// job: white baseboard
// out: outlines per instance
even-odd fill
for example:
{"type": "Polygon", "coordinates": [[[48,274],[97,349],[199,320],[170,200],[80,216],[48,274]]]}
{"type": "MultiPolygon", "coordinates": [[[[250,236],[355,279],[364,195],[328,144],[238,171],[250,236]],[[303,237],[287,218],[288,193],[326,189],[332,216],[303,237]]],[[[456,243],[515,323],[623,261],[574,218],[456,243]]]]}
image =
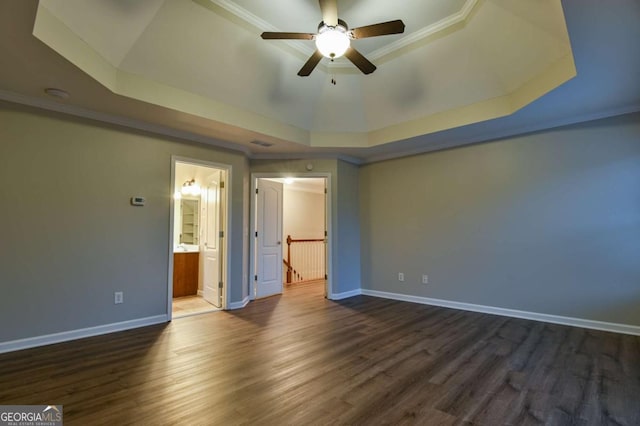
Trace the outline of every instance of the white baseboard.
{"type": "Polygon", "coordinates": [[[635,335],[640,335],[640,326],[607,322],[539,313],[473,304],[409,295],[365,289],[360,291],[364,295],[409,302],[457,309],[505,316],[539,321],[605,331],[635,335]]]}
{"type": "Polygon", "coordinates": [[[357,289],[340,293],[334,293],[330,294],[328,298],[331,300],[340,300],[356,296],[363,294],[361,289],[357,289]]]}
{"type": "Polygon", "coordinates": [[[243,308],[248,304],[250,300],[249,296],[246,296],[242,301],[238,302],[230,302],[227,308],[229,310],[234,310],[243,308]]]}
{"type": "Polygon", "coordinates": [[[167,322],[168,318],[166,314],[126,321],[62,332],[39,336],[21,339],[5,342],[0,342],[0,353],[8,352],[69,341],[94,336],[121,331],[167,322]]]}
{"type": "Polygon", "coordinates": [[[204,294],[203,290],[197,290],[197,295],[201,297],[205,296],[204,295],[204,294]]]}

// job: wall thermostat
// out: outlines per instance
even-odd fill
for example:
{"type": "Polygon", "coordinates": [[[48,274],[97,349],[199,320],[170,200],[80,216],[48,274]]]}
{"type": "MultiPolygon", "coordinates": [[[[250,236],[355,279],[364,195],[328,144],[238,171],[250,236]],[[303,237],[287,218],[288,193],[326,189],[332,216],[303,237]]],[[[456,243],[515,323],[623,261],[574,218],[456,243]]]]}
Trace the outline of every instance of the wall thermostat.
{"type": "Polygon", "coordinates": [[[131,204],[134,206],[144,206],[146,201],[147,200],[143,197],[136,196],[131,198],[131,204]]]}

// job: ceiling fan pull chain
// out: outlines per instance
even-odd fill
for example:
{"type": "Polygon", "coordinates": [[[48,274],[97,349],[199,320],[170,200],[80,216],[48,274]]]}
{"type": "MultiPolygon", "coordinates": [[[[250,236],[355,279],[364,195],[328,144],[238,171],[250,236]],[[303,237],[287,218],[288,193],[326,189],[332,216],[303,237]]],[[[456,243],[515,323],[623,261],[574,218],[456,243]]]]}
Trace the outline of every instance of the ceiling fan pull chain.
{"type": "Polygon", "coordinates": [[[332,73],[331,78],[331,84],[335,86],[337,83],[334,73],[333,75],[332,73]]]}

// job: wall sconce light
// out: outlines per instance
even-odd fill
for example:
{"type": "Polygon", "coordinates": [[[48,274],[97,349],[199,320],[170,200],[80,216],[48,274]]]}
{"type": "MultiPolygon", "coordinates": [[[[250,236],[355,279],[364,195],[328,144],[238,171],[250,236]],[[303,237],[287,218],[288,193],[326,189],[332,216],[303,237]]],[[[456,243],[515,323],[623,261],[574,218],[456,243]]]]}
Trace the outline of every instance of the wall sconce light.
{"type": "Polygon", "coordinates": [[[196,183],[195,179],[190,179],[192,180],[187,180],[183,185],[181,189],[181,193],[184,195],[199,196],[201,192],[201,190],[200,186],[196,183]]]}

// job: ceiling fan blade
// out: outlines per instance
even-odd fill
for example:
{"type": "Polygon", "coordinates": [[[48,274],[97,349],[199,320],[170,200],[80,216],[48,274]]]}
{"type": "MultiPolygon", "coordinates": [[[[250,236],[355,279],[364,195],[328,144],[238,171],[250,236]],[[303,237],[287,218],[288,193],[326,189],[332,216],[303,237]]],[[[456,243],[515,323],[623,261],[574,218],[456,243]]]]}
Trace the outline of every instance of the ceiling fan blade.
{"type": "Polygon", "coordinates": [[[346,57],[357,67],[365,74],[369,74],[375,71],[378,68],[359,52],[351,47],[347,49],[344,55],[346,57]]]}
{"type": "Polygon", "coordinates": [[[402,20],[393,20],[395,21],[390,21],[361,27],[351,30],[353,34],[354,39],[358,39],[370,37],[403,33],[405,28],[405,25],[402,20]]]}
{"type": "Polygon", "coordinates": [[[324,23],[329,26],[334,26],[338,25],[338,21],[337,0],[319,0],[320,7],[324,23]]]}
{"type": "Polygon", "coordinates": [[[323,56],[317,49],[312,56],[308,60],[300,70],[297,75],[304,77],[309,76],[318,64],[323,57],[323,56]]]}
{"type": "Polygon", "coordinates": [[[306,33],[286,32],[263,32],[261,35],[262,39],[292,39],[311,40],[314,38],[315,34],[306,33]]]}

